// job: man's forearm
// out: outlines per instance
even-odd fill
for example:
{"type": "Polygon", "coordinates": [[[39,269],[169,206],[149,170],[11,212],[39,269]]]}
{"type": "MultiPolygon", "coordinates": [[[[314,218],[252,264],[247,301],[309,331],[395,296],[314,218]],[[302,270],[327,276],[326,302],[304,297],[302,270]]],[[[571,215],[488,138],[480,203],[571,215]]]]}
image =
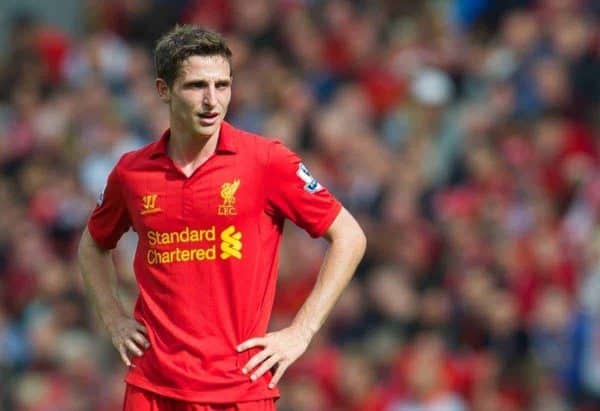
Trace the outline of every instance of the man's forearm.
{"type": "Polygon", "coordinates": [[[111,321],[121,315],[125,312],[121,303],[118,297],[117,288],[117,277],[112,262],[110,252],[99,249],[86,228],[83,234],[79,246],[78,260],[85,286],[88,292],[90,299],[95,307],[98,314],[105,325],[108,326],[111,321]]]}
{"type": "Polygon", "coordinates": [[[309,296],[297,314],[292,325],[302,331],[309,340],[321,327],[338,298],[352,277],[357,266],[364,254],[366,246],[366,240],[362,231],[356,222],[344,209],[343,212],[347,215],[342,215],[339,221],[335,221],[336,229],[331,235],[331,244],[325,258],[315,285],[309,296]]]}

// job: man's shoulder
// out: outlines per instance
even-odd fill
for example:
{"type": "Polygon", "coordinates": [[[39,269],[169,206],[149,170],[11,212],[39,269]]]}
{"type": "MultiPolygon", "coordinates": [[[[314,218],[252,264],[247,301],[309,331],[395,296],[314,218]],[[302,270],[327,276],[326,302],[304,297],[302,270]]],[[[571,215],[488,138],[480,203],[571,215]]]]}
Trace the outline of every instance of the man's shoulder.
{"type": "Polygon", "coordinates": [[[275,138],[263,135],[231,126],[230,125],[230,129],[235,133],[235,137],[236,141],[243,146],[255,146],[261,148],[267,148],[278,140],[275,138]]]}
{"type": "Polygon", "coordinates": [[[235,136],[236,146],[241,153],[255,157],[267,159],[272,148],[277,145],[282,144],[278,138],[267,136],[230,126],[230,128],[233,132],[235,136]]]}

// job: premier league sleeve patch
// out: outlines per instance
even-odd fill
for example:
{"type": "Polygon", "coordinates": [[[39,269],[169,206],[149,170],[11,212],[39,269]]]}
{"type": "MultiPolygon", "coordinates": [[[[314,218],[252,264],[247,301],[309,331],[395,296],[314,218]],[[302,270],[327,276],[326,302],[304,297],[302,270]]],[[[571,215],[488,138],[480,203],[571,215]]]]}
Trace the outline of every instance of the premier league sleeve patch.
{"type": "Polygon", "coordinates": [[[98,195],[96,203],[97,203],[97,206],[102,206],[102,205],[104,201],[104,194],[106,189],[106,185],[100,192],[98,195]]]}
{"type": "Polygon", "coordinates": [[[304,188],[307,192],[311,193],[315,193],[323,189],[323,187],[310,173],[308,169],[305,165],[301,163],[298,168],[296,174],[301,180],[305,182],[304,188]]]}

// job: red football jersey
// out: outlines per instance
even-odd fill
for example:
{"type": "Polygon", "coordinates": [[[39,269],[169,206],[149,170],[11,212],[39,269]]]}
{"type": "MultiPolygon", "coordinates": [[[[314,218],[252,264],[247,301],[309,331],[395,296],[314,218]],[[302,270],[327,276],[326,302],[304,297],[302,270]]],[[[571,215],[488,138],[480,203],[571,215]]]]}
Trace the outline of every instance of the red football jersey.
{"type": "Polygon", "coordinates": [[[107,249],[113,249],[122,234],[132,227],[139,236],[134,263],[134,269],[140,292],[134,311],[134,318],[147,327],[151,346],[142,357],[135,357],[125,380],[129,383],[166,396],[197,402],[221,403],[279,397],[278,389],[268,389],[270,372],[254,383],[240,369],[260,348],[237,353],[235,347],[244,340],[266,334],[275,294],[278,265],[278,248],[285,218],[289,219],[315,237],[323,235],[341,209],[341,204],[308,173],[298,156],[278,142],[239,130],[224,122],[221,128],[216,152],[188,178],[174,164],[167,153],[169,130],[156,142],[124,155],[110,174],[106,188],[88,223],[89,232],[98,244],[107,249]]]}

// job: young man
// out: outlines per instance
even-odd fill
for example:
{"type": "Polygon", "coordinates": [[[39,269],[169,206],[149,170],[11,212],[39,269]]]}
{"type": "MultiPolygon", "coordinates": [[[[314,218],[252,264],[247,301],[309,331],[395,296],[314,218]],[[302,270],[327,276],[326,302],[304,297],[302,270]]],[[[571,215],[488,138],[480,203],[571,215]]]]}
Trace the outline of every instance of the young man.
{"type": "Polygon", "coordinates": [[[125,364],[129,367],[124,410],[213,410],[275,410],[274,401],[279,395],[276,386],[285,371],[305,350],[352,275],[363,254],[366,241],[360,226],[335,198],[312,177],[296,155],[277,142],[239,130],[224,121],[231,96],[231,52],[220,35],[191,26],[179,26],[159,40],[155,52],[157,75],[156,86],[161,100],[169,105],[170,127],[159,141],[123,156],[113,170],[80,242],[79,260],[85,284],[125,364]],[[331,243],[314,289],[289,327],[265,335],[275,294],[279,242],[286,217],[315,237],[323,236],[331,243]],[[139,236],[134,269],[140,293],[131,319],[117,297],[110,253],[123,233],[132,227],[139,236]]]}

